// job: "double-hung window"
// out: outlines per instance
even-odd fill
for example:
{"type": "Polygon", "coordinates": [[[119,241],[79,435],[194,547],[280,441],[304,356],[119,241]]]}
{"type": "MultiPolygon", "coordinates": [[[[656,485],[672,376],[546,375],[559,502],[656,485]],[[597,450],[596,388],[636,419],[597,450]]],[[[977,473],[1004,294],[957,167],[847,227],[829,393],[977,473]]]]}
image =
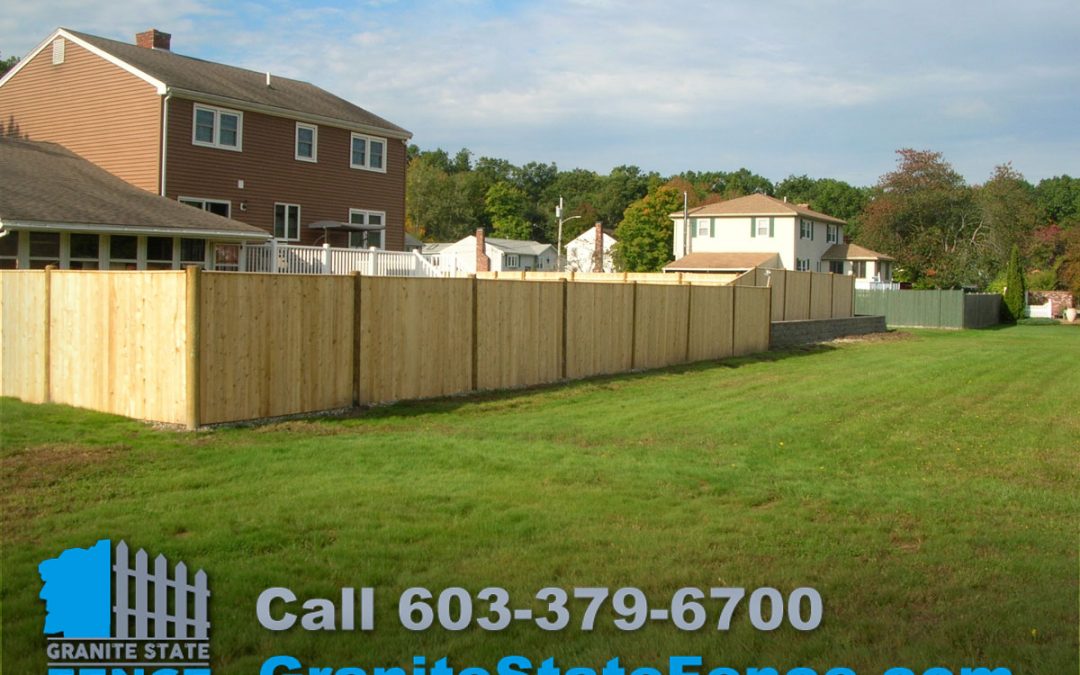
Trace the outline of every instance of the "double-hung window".
{"type": "Polygon", "coordinates": [[[810,259],[797,259],[796,264],[796,271],[810,271],[810,259]]]}
{"type": "Polygon", "coordinates": [[[274,230],[274,238],[281,240],[291,240],[295,241],[300,239],[300,206],[296,204],[276,203],[275,207],[274,230]]]}
{"type": "Polygon", "coordinates": [[[362,135],[354,132],[351,136],[351,144],[350,167],[360,169],[382,172],[386,171],[385,161],[386,139],[362,135]]]}
{"type": "Polygon", "coordinates": [[[804,219],[800,219],[800,239],[813,239],[813,222],[804,219]]]}
{"type": "Polygon", "coordinates": [[[193,144],[203,146],[238,151],[242,150],[242,112],[196,104],[194,108],[193,129],[193,144]]]}
{"type": "Polygon", "coordinates": [[[518,254],[506,254],[504,258],[504,267],[508,269],[513,269],[519,267],[520,263],[520,259],[518,254]]]}
{"type": "Polygon", "coordinates": [[[840,228],[836,225],[827,225],[826,240],[827,243],[839,243],[839,232],[840,228]]]}
{"type": "Polygon", "coordinates": [[[296,126],[295,149],[295,159],[302,161],[313,162],[317,162],[317,147],[318,127],[314,125],[297,122],[296,126]]]}
{"type": "Polygon", "coordinates": [[[867,274],[867,268],[866,261],[852,261],[852,267],[853,275],[857,278],[866,278],[867,274]]]}
{"type": "Polygon", "coordinates": [[[756,236],[770,236],[770,218],[766,217],[758,217],[754,219],[754,226],[756,229],[756,236]]]}
{"type": "Polygon", "coordinates": [[[354,231],[349,233],[349,246],[353,248],[384,248],[384,230],[379,228],[383,228],[385,224],[385,212],[350,209],[349,214],[349,220],[351,224],[366,226],[373,229],[366,229],[362,231],[354,231]]]}

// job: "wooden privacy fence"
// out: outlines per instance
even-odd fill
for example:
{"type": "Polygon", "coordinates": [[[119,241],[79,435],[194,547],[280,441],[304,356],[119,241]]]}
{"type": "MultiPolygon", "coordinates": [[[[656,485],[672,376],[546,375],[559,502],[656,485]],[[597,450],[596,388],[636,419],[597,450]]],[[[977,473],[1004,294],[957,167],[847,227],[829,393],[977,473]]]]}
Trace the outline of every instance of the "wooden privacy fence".
{"type": "Polygon", "coordinates": [[[750,286],[599,283],[249,274],[192,270],[182,272],[0,271],[0,393],[33,402],[51,401],[188,427],[345,408],[356,405],[523,386],[759,352],[769,348],[771,290],[750,286]]]}
{"type": "Polygon", "coordinates": [[[997,294],[967,294],[960,290],[857,290],[855,305],[858,314],[884,315],[888,326],[903,327],[920,327],[957,329],[966,328],[979,328],[997,325],[1000,321],[1000,310],[1001,296],[997,294]]]}
{"type": "Polygon", "coordinates": [[[854,317],[854,277],[849,275],[783,270],[769,270],[758,268],[746,272],[733,281],[734,285],[769,287],[771,291],[771,321],[811,320],[854,317]]]}

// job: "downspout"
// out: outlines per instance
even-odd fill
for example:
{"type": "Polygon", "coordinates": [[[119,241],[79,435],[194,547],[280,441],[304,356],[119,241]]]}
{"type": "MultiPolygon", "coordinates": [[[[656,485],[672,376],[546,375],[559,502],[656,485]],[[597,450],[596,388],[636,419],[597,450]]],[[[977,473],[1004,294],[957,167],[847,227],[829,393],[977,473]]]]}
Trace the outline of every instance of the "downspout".
{"type": "Polygon", "coordinates": [[[171,91],[167,91],[163,99],[163,104],[161,138],[161,150],[160,154],[161,158],[160,175],[160,193],[162,197],[166,196],[166,166],[168,123],[168,118],[169,102],[172,97],[171,91]]]}

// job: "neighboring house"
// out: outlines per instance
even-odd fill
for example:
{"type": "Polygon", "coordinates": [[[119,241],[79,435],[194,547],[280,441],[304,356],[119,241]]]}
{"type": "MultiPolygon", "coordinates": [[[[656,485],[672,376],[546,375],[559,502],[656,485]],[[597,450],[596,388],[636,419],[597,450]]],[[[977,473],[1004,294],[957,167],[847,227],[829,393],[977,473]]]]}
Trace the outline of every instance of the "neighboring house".
{"type": "Polygon", "coordinates": [[[171,53],[169,35],[153,30],[137,35],[135,45],[59,28],[0,79],[0,135],[56,142],[137,187],[201,209],[259,227],[284,243],[311,244],[327,240],[334,246],[374,246],[399,251],[404,249],[406,145],[410,132],[312,84],[171,53]],[[367,231],[349,231],[348,224],[363,226],[367,231]],[[346,225],[327,230],[326,222],[346,225]]]}
{"type": "Polygon", "coordinates": [[[612,235],[612,230],[602,228],[598,222],[596,227],[587,230],[565,245],[565,270],[577,272],[592,272],[596,271],[611,273],[615,271],[615,267],[612,255],[612,248],[617,241],[612,235]],[[594,270],[597,250],[597,235],[598,231],[600,235],[602,264],[600,270],[594,270]]]}
{"type": "Polygon", "coordinates": [[[423,255],[440,269],[461,273],[474,273],[478,271],[555,271],[557,264],[555,246],[534,241],[515,240],[487,237],[479,230],[480,244],[475,234],[453,243],[433,243],[424,245],[423,255]],[[478,259],[481,249],[488,258],[488,270],[483,270],[483,263],[478,264],[478,259]]]}
{"type": "Polygon", "coordinates": [[[793,270],[853,274],[858,278],[891,281],[891,257],[864,248],[844,243],[844,220],[810,209],[807,204],[794,204],[762,194],[754,194],[688,210],[690,229],[686,231],[683,212],[669,214],[674,222],[673,250],[676,260],[665,267],[665,271],[706,271],[729,272],[756,267],[772,267],[793,270]],[[728,254],[723,257],[712,258],[701,254],[728,254]],[[770,256],[779,256],[776,262],[770,256]],[[759,259],[769,262],[755,263],[759,259]]]}
{"type": "Polygon", "coordinates": [[[133,186],[57,144],[0,138],[0,269],[39,269],[51,264],[63,269],[178,269],[189,264],[221,269],[237,269],[242,242],[261,242],[270,238],[266,232],[250,225],[192,208],[133,186]]]}
{"type": "Polygon", "coordinates": [[[422,251],[424,247],[424,243],[419,239],[406,232],[404,235],[405,245],[405,250],[409,252],[416,251],[422,251]]]}

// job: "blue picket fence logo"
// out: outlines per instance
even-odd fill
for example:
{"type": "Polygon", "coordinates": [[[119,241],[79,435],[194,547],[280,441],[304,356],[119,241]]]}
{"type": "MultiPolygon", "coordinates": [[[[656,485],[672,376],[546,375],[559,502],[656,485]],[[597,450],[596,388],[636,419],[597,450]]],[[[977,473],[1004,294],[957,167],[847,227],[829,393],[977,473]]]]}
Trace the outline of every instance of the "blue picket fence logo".
{"type": "Polygon", "coordinates": [[[132,556],[126,543],[121,541],[113,548],[110,540],[104,538],[88,549],[73,548],[65,550],[57,557],[43,561],[38,568],[42,583],[40,598],[45,601],[46,613],[43,632],[48,636],[49,675],[77,675],[81,669],[110,668],[111,672],[135,665],[148,675],[154,666],[191,675],[209,675],[209,630],[208,605],[210,594],[205,571],[199,570],[191,574],[183,561],[171,566],[163,554],[151,560],[148,553],[141,548],[132,556]]]}

